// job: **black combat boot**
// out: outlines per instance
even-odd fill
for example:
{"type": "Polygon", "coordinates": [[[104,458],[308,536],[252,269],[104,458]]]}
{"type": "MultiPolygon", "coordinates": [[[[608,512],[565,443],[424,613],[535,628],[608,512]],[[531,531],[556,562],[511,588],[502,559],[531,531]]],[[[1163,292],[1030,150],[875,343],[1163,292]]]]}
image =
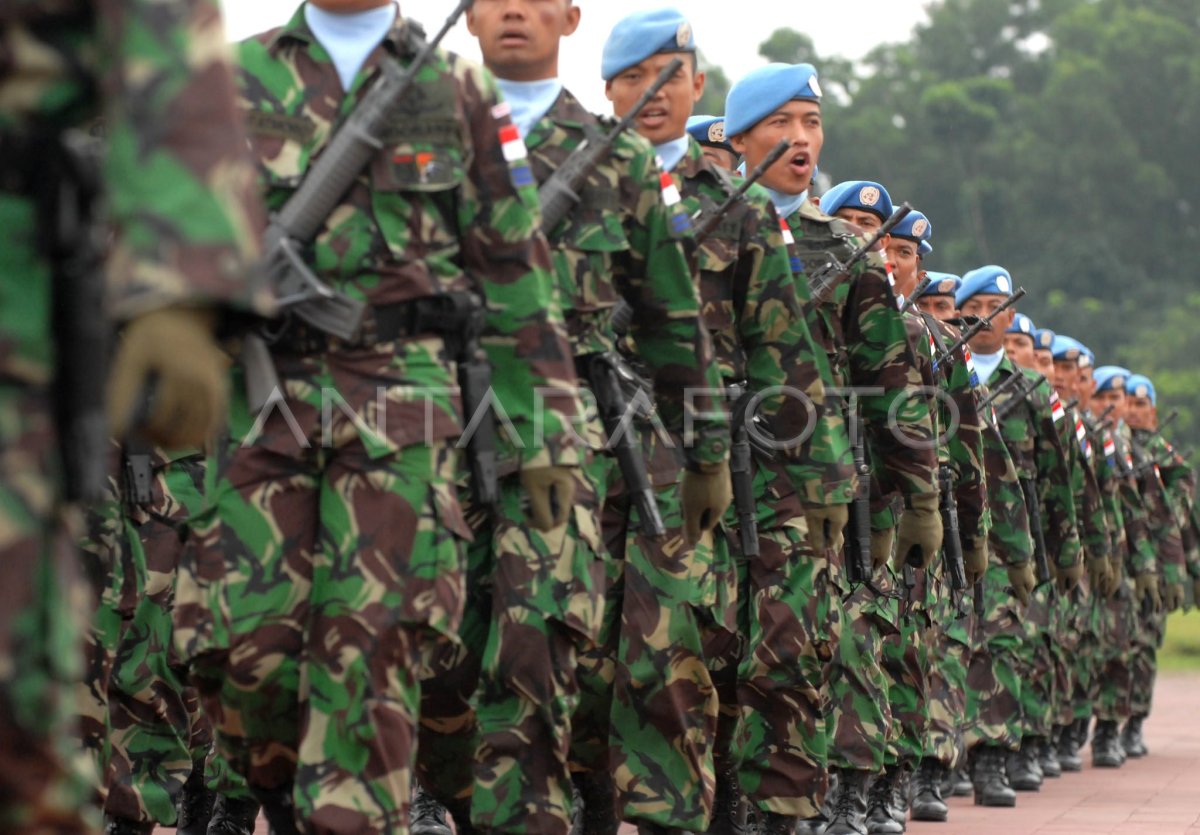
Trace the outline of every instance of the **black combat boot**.
{"type": "Polygon", "coordinates": [[[272,835],[299,835],[299,831],[296,823],[292,783],[272,789],[252,787],[251,792],[262,808],[263,814],[267,819],[272,835]]]}
{"type": "Polygon", "coordinates": [[[253,835],[260,807],[258,802],[253,798],[230,798],[217,793],[206,835],[253,835]]]}
{"type": "Polygon", "coordinates": [[[177,835],[206,835],[212,812],[216,794],[207,788],[204,777],[204,761],[193,762],[193,768],[183,786],[177,801],[177,835]]]}
{"type": "Polygon", "coordinates": [[[905,825],[896,821],[892,813],[892,806],[900,773],[899,766],[888,767],[882,774],[876,774],[869,788],[867,799],[866,828],[869,835],[899,835],[905,831],[905,825]]]}
{"type": "Polygon", "coordinates": [[[866,771],[843,769],[837,769],[838,788],[831,802],[829,822],[822,835],[867,835],[866,818],[868,808],[867,790],[871,774],[866,771]]]}
{"type": "Polygon", "coordinates": [[[759,810],[757,814],[758,824],[757,835],[794,835],[799,820],[797,817],[759,810]]]}
{"type": "Polygon", "coordinates": [[[1124,758],[1118,738],[1118,732],[1116,720],[1099,720],[1096,725],[1095,732],[1091,740],[1093,767],[1102,768],[1119,768],[1123,764],[1124,758]]]}
{"type": "Polygon", "coordinates": [[[1082,761],[1078,754],[1079,748],[1077,741],[1078,722],[1061,728],[1057,746],[1057,758],[1062,772],[1078,772],[1082,770],[1082,761]]]}
{"type": "Polygon", "coordinates": [[[706,835],[746,835],[746,805],[742,796],[738,781],[736,768],[728,767],[718,772],[716,782],[710,827],[706,831],[706,835]]]}
{"type": "Polygon", "coordinates": [[[1042,782],[1042,777],[1038,757],[1042,744],[1043,738],[1036,736],[1025,736],[1022,740],[1019,750],[1008,755],[1007,762],[1007,775],[1009,784],[1015,791],[1039,792],[1042,782]]]}
{"type": "Polygon", "coordinates": [[[572,780],[578,789],[583,808],[580,818],[580,835],[616,835],[620,824],[615,807],[615,787],[610,775],[596,771],[572,773],[572,780]]]}
{"type": "Polygon", "coordinates": [[[1062,728],[1057,726],[1049,739],[1043,741],[1039,755],[1039,762],[1044,778],[1061,778],[1062,768],[1057,753],[1056,741],[1062,728]]]}
{"type": "Polygon", "coordinates": [[[901,766],[893,786],[892,801],[889,806],[891,817],[903,826],[906,824],[911,800],[913,769],[907,766],[901,766]]]}
{"type": "Polygon", "coordinates": [[[144,823],[123,818],[105,816],[104,835],[151,835],[156,825],[152,822],[144,823]]]}
{"type": "Polygon", "coordinates": [[[1148,755],[1148,750],[1144,742],[1142,725],[1146,715],[1132,715],[1127,721],[1121,735],[1121,746],[1129,757],[1140,758],[1148,755]]]}
{"type": "Polygon", "coordinates": [[[942,782],[947,771],[937,759],[927,757],[923,759],[914,777],[913,784],[914,793],[911,808],[913,820],[943,822],[948,819],[948,806],[943,799],[942,782]]]}
{"type": "Polygon", "coordinates": [[[998,746],[987,745],[976,748],[973,752],[973,764],[972,777],[975,805],[994,807],[1014,807],[1016,803],[1016,795],[1009,783],[1005,770],[1005,762],[1008,756],[1006,751],[998,746]]]}
{"type": "Polygon", "coordinates": [[[447,809],[429,793],[424,790],[420,783],[414,781],[410,809],[410,835],[451,835],[451,830],[446,819],[447,809]]]}
{"type": "Polygon", "coordinates": [[[962,767],[951,772],[951,789],[950,796],[959,797],[971,797],[974,793],[974,788],[971,775],[971,771],[969,767],[962,767]]]}
{"type": "Polygon", "coordinates": [[[1072,727],[1073,731],[1072,733],[1076,754],[1077,754],[1088,744],[1091,722],[1091,717],[1086,717],[1076,721],[1072,727]]]}

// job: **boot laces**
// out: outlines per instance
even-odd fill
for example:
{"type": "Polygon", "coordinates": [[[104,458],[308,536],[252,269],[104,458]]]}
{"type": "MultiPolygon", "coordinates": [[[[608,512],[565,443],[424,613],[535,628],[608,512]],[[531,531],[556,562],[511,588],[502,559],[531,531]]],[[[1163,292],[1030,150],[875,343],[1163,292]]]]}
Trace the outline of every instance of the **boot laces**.
{"type": "Polygon", "coordinates": [[[433,796],[422,789],[418,788],[414,793],[412,801],[412,814],[414,819],[431,819],[444,826],[446,810],[433,796]]]}

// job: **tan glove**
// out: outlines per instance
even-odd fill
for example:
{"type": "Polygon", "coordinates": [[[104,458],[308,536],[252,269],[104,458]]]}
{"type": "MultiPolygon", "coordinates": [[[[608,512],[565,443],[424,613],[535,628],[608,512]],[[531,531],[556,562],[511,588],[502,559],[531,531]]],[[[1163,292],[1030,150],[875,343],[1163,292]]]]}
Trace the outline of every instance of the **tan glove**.
{"type": "Polygon", "coordinates": [[[565,524],[568,520],[572,506],[575,492],[575,473],[573,468],[560,466],[548,466],[522,470],[520,474],[521,483],[530,501],[529,514],[532,526],[539,531],[549,531],[565,524]]]}
{"type": "Polygon", "coordinates": [[[1007,572],[1013,595],[1023,606],[1027,606],[1031,595],[1036,585],[1036,580],[1032,564],[1028,561],[1020,565],[1008,567],[1007,572]]]}
{"type": "Polygon", "coordinates": [[[713,529],[721,520],[732,500],[732,490],[728,463],[723,462],[704,472],[685,470],[680,488],[685,540],[689,545],[696,545],[705,531],[713,529]]]}
{"type": "Polygon", "coordinates": [[[911,507],[907,507],[901,516],[897,537],[897,558],[901,565],[909,560],[910,552],[914,557],[910,563],[916,567],[928,568],[941,547],[943,539],[943,526],[938,507],[938,497],[934,494],[912,495],[909,500],[911,507]]]}
{"type": "Polygon", "coordinates": [[[1135,598],[1140,604],[1149,599],[1155,613],[1161,612],[1162,606],[1162,599],[1159,587],[1157,575],[1152,572],[1144,572],[1136,575],[1134,579],[1135,591],[1135,598]]]}
{"type": "Polygon", "coordinates": [[[963,543],[963,551],[965,574],[968,587],[973,587],[986,573],[989,563],[989,551],[986,537],[981,537],[976,540],[963,543]]]}
{"type": "Polygon", "coordinates": [[[1092,594],[1098,597],[1104,595],[1108,582],[1107,576],[1110,569],[1108,560],[1104,557],[1091,557],[1086,562],[1086,569],[1088,576],[1089,584],[1092,594]]]}
{"type": "Polygon", "coordinates": [[[1170,583],[1165,586],[1164,593],[1164,604],[1167,612],[1175,612],[1182,608],[1185,598],[1185,591],[1182,583],[1170,583]]]}
{"type": "Polygon", "coordinates": [[[824,555],[828,549],[836,553],[841,551],[844,545],[844,533],[849,517],[848,505],[838,504],[809,507],[805,507],[804,512],[807,524],[810,545],[818,555],[824,555]]]}
{"type": "Polygon", "coordinates": [[[872,530],[870,542],[872,565],[873,569],[877,570],[887,564],[893,557],[895,537],[895,528],[889,528],[882,530],[872,530]]]}
{"type": "Polygon", "coordinates": [[[1081,580],[1085,570],[1085,565],[1081,562],[1077,562],[1073,565],[1066,568],[1055,566],[1054,572],[1058,589],[1062,594],[1068,594],[1078,585],[1081,580]]]}
{"type": "Polygon", "coordinates": [[[1119,592],[1122,586],[1122,577],[1119,564],[1115,559],[1110,557],[1108,560],[1108,570],[1105,579],[1104,594],[1107,599],[1114,599],[1119,592]]]}
{"type": "Polygon", "coordinates": [[[166,308],[147,313],[130,321],[125,327],[113,361],[108,386],[108,414],[112,436],[122,440],[129,433],[143,399],[153,385],[153,395],[142,431],[149,442],[169,448],[200,447],[217,431],[226,419],[228,357],[221,351],[213,337],[214,313],[206,309],[166,308]]]}

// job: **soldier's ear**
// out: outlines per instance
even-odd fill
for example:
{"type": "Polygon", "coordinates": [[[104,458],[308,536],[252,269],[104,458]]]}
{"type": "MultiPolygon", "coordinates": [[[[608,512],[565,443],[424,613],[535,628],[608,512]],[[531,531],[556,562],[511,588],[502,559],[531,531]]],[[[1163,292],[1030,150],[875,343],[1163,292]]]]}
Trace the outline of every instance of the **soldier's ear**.
{"type": "Polygon", "coordinates": [[[698,102],[701,98],[703,96],[706,84],[706,72],[697,72],[694,76],[693,102],[698,102]]]}
{"type": "Polygon", "coordinates": [[[568,0],[568,7],[566,11],[565,23],[562,34],[563,37],[573,35],[578,28],[581,18],[581,9],[573,3],[568,0]]]}
{"type": "Polygon", "coordinates": [[[739,156],[744,156],[746,148],[746,143],[744,138],[744,134],[740,134],[727,138],[731,146],[732,146],[739,156]]]}

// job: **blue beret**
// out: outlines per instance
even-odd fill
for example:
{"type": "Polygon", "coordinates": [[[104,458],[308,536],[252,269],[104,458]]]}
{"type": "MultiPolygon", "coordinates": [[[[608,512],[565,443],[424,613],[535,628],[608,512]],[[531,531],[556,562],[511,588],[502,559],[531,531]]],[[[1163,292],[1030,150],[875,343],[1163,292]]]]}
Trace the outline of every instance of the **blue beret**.
{"type": "Polygon", "coordinates": [[[791,64],[771,63],[747,74],[731,88],[726,101],[726,131],[728,136],[733,137],[745,132],[790,101],[797,100],[820,101],[822,95],[815,68],[809,64],[791,64]]]}
{"type": "Polygon", "coordinates": [[[1081,343],[1080,344],[1080,348],[1082,352],[1079,363],[1081,368],[1087,368],[1095,366],[1096,357],[1094,352],[1089,348],[1081,343]]]}
{"type": "Polygon", "coordinates": [[[1060,334],[1054,338],[1051,349],[1055,361],[1072,361],[1077,362],[1086,357],[1081,344],[1071,337],[1060,334]]]}
{"type": "Polygon", "coordinates": [[[870,181],[847,181],[833,186],[821,196],[819,205],[822,212],[834,216],[839,209],[853,209],[875,213],[885,220],[889,218],[893,212],[893,204],[889,194],[885,187],[878,183],[870,181]]]}
{"type": "Polygon", "coordinates": [[[962,284],[962,279],[956,275],[930,271],[925,274],[931,279],[930,284],[923,294],[925,296],[955,296],[962,284]]]}
{"type": "Polygon", "coordinates": [[[1009,272],[1000,266],[990,265],[972,270],[963,276],[963,283],[956,297],[956,304],[960,307],[968,300],[976,295],[985,294],[1011,296],[1013,291],[1013,282],[1009,272]]]}
{"type": "Polygon", "coordinates": [[[1020,313],[1016,313],[1012,323],[1005,333],[1015,333],[1027,335],[1036,342],[1035,334],[1037,329],[1032,320],[1027,315],[1020,313]]]}
{"type": "Polygon", "coordinates": [[[1096,369],[1094,375],[1096,386],[1095,390],[1097,393],[1110,390],[1124,390],[1127,380],[1133,375],[1128,369],[1116,366],[1104,366],[1096,369]]]}
{"type": "Polygon", "coordinates": [[[688,119],[686,127],[688,133],[701,145],[720,148],[736,155],[737,153],[727,139],[725,132],[725,118],[705,115],[694,115],[688,119]]]}
{"type": "Polygon", "coordinates": [[[622,71],[638,64],[651,56],[661,52],[695,52],[696,46],[691,24],[680,11],[670,8],[636,12],[624,18],[615,25],[603,47],[602,56],[602,76],[605,81],[609,81],[622,71]]]}
{"type": "Polygon", "coordinates": [[[919,243],[919,254],[924,257],[932,253],[933,249],[929,241],[932,236],[932,225],[928,218],[921,212],[914,210],[907,215],[893,230],[892,235],[919,243]]]}
{"type": "Polygon", "coordinates": [[[1035,348],[1041,350],[1052,351],[1052,347],[1056,334],[1048,328],[1036,329],[1034,335],[1035,348]]]}
{"type": "Polygon", "coordinates": [[[1126,379],[1126,393],[1132,396],[1148,398],[1153,405],[1157,406],[1157,402],[1156,391],[1153,383],[1148,377],[1139,374],[1135,374],[1126,379]]]}

